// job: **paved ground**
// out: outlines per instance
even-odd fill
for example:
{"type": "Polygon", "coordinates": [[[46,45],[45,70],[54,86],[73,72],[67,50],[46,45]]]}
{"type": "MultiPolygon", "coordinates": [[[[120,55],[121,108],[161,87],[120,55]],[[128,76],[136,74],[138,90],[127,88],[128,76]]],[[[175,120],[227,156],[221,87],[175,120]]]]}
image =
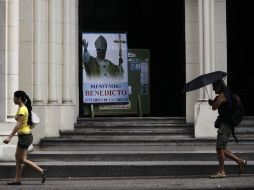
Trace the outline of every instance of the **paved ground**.
{"type": "Polygon", "coordinates": [[[0,180],[0,190],[40,190],[44,189],[51,190],[167,190],[179,189],[186,190],[208,190],[221,189],[225,190],[229,189],[254,190],[254,175],[244,175],[240,176],[236,175],[230,175],[226,178],[220,179],[210,179],[209,176],[205,177],[192,176],[180,177],[159,177],[119,178],[84,178],[54,179],[52,178],[47,180],[45,184],[41,185],[40,183],[40,179],[24,179],[21,186],[10,186],[6,185],[7,180],[0,180]]]}

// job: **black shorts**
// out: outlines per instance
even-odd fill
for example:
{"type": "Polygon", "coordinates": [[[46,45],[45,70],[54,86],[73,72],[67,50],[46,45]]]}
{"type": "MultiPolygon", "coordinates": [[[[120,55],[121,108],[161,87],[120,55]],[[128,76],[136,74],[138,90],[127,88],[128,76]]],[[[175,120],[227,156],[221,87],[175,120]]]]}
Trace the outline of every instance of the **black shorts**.
{"type": "Polygon", "coordinates": [[[22,135],[18,135],[18,141],[17,146],[24,149],[28,149],[28,147],[32,144],[33,140],[33,138],[32,134],[20,134],[22,135]]]}

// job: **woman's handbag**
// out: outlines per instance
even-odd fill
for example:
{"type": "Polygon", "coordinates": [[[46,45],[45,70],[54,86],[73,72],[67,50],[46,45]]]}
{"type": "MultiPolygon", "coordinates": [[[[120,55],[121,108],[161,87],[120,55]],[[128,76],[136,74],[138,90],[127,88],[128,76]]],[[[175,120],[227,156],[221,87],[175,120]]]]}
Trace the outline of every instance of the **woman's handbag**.
{"type": "Polygon", "coordinates": [[[38,115],[39,114],[34,113],[36,112],[31,112],[31,114],[32,118],[31,116],[32,122],[33,123],[30,127],[30,128],[34,128],[36,125],[37,127],[37,125],[40,121],[40,119],[38,115]]]}

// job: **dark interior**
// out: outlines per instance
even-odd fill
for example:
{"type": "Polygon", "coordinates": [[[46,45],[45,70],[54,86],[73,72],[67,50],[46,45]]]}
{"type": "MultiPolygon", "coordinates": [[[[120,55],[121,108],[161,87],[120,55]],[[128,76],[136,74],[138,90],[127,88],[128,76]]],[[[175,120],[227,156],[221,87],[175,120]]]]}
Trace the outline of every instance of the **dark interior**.
{"type": "Polygon", "coordinates": [[[231,90],[236,93],[240,96],[245,108],[246,115],[254,115],[254,104],[253,97],[254,77],[253,69],[254,51],[254,20],[253,22],[254,14],[253,8],[254,4],[254,1],[250,0],[227,0],[227,39],[228,47],[227,45],[228,57],[228,73],[229,71],[228,79],[228,83],[231,90]]]}
{"type": "Polygon", "coordinates": [[[150,102],[151,108],[151,116],[185,116],[185,94],[181,92],[185,82],[185,33],[184,0],[173,0],[169,2],[165,1],[156,2],[143,0],[133,1],[135,0],[79,0],[79,33],[85,32],[127,32],[128,44],[128,48],[133,49],[149,49],[151,54],[150,72],[150,78],[151,98],[150,102]]]}

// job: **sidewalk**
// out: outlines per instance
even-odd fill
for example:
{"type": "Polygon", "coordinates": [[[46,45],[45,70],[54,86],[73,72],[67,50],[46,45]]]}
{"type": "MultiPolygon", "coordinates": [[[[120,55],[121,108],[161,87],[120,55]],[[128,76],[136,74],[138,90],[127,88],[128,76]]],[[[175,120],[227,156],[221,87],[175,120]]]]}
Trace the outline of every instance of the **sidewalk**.
{"type": "Polygon", "coordinates": [[[40,179],[24,179],[21,186],[10,186],[6,185],[7,180],[0,180],[0,190],[41,190],[45,189],[50,190],[171,190],[175,189],[190,190],[210,190],[219,189],[228,190],[226,189],[234,190],[238,189],[245,190],[254,190],[254,175],[244,175],[240,176],[236,175],[229,175],[225,178],[221,179],[210,179],[209,176],[203,177],[196,176],[174,177],[154,177],[112,178],[75,178],[63,179],[49,178],[43,186],[40,182],[40,179]]]}

